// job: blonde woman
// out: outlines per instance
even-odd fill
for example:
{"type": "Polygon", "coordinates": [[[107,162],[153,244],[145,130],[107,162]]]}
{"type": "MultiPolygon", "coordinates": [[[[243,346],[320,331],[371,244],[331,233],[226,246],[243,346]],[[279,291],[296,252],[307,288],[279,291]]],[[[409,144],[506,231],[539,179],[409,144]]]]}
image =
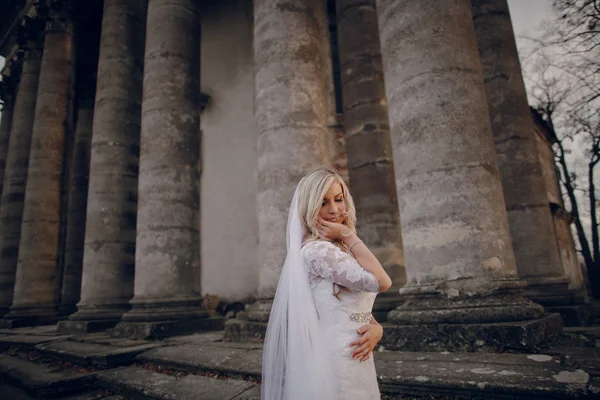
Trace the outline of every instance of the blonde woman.
{"type": "Polygon", "coordinates": [[[322,167],[304,177],[298,185],[290,207],[287,232],[287,254],[280,278],[269,321],[263,354],[262,400],[337,399],[350,400],[380,399],[372,353],[383,332],[382,327],[372,318],[371,311],[376,295],[389,289],[392,281],[376,258],[355,233],[356,218],[353,201],[348,189],[339,174],[332,168],[322,167]]]}

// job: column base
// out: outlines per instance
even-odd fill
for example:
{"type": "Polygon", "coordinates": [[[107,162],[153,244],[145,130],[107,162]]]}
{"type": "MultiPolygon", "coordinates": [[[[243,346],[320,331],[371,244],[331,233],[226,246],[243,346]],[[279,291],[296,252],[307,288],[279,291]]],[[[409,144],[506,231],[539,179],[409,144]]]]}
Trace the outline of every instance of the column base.
{"type": "Polygon", "coordinates": [[[64,316],[68,318],[69,316],[77,311],[77,309],[76,305],[72,304],[68,305],[61,305],[58,309],[58,311],[59,315],[64,316]]]}
{"type": "Polygon", "coordinates": [[[225,328],[224,341],[235,342],[263,342],[265,337],[268,322],[273,302],[273,299],[261,299],[245,306],[245,312],[238,314],[237,319],[229,319],[225,324],[225,328]]]}
{"type": "Polygon", "coordinates": [[[199,297],[188,297],[190,298],[162,299],[133,299],[129,302],[132,310],[122,315],[123,322],[144,322],[167,321],[174,321],[188,319],[205,318],[211,316],[211,312],[204,306],[203,299],[199,297]]]}
{"type": "Polygon", "coordinates": [[[384,324],[384,334],[380,343],[386,350],[415,351],[465,351],[469,352],[514,350],[519,351],[535,351],[537,346],[542,342],[561,331],[562,327],[562,318],[557,314],[552,314],[534,320],[496,323],[464,324],[395,325],[389,324],[384,324]]]}
{"type": "Polygon", "coordinates": [[[92,304],[78,303],[78,311],[70,315],[69,320],[60,322],[57,327],[57,330],[67,333],[82,334],[87,333],[100,332],[114,327],[121,319],[122,315],[131,309],[129,302],[106,302],[92,304]]]}
{"type": "Polygon", "coordinates": [[[78,311],[70,315],[69,320],[59,323],[57,329],[62,332],[80,334],[104,331],[114,327],[121,319],[122,315],[131,309],[128,301],[124,302],[109,302],[89,304],[81,303],[77,304],[78,311]]]}
{"type": "Polygon", "coordinates": [[[267,326],[267,322],[262,322],[246,320],[237,318],[239,319],[231,319],[226,322],[224,328],[225,328],[224,341],[231,342],[263,342],[265,338],[267,326]]]}
{"type": "Polygon", "coordinates": [[[531,278],[525,278],[528,284],[524,293],[525,297],[536,303],[540,304],[545,307],[552,306],[564,306],[584,303],[585,298],[583,293],[568,289],[568,279],[564,276],[559,277],[531,278]]]}
{"type": "Polygon", "coordinates": [[[152,340],[204,331],[223,330],[225,325],[225,317],[209,316],[211,317],[180,320],[147,322],[119,322],[113,329],[109,330],[109,334],[113,337],[124,337],[139,340],[152,340]]]}
{"type": "Polygon", "coordinates": [[[217,314],[214,310],[208,309],[208,305],[215,302],[215,298],[205,299],[198,297],[189,297],[185,298],[165,299],[134,299],[130,301],[132,309],[123,315],[120,322],[109,332],[112,337],[125,337],[142,340],[155,339],[209,330],[220,330],[224,328],[225,319],[217,314]]]}
{"type": "Polygon", "coordinates": [[[522,294],[525,283],[519,280],[504,280],[493,282],[469,282],[465,279],[460,285],[465,285],[462,289],[421,285],[407,286],[403,287],[400,291],[405,303],[388,314],[388,321],[397,325],[464,324],[497,323],[530,320],[534,320],[545,316],[543,307],[524,298],[522,294]],[[473,293],[469,292],[468,288],[473,288],[473,293]]]}
{"type": "Polygon", "coordinates": [[[26,327],[30,327],[48,325],[54,325],[66,318],[63,316],[57,316],[51,317],[31,316],[33,317],[5,318],[0,320],[0,329],[8,329],[26,327]]]}
{"type": "Polygon", "coordinates": [[[525,297],[536,303],[541,304],[548,313],[557,313],[561,315],[565,326],[582,326],[588,324],[588,319],[591,319],[591,309],[585,302],[585,297],[584,292],[568,289],[568,279],[564,277],[555,277],[532,279],[528,279],[528,286],[525,290],[525,297]]]}
{"type": "Polygon", "coordinates": [[[560,315],[563,321],[564,326],[568,327],[581,326],[589,326],[593,324],[594,316],[594,312],[593,307],[589,304],[577,304],[579,305],[559,306],[555,306],[545,307],[546,312],[551,313],[556,313],[560,315]]]}
{"type": "Polygon", "coordinates": [[[0,326],[8,328],[26,327],[31,326],[50,325],[55,324],[59,321],[64,320],[66,317],[58,313],[55,306],[39,305],[14,305],[10,307],[10,312],[4,316],[0,326]]]}
{"type": "Polygon", "coordinates": [[[398,288],[393,288],[388,291],[384,293],[378,295],[375,301],[372,312],[373,315],[376,320],[381,323],[387,321],[387,317],[390,311],[391,311],[402,305],[405,299],[398,292],[398,288]]]}
{"type": "Polygon", "coordinates": [[[247,315],[248,320],[252,321],[261,322],[267,323],[269,319],[271,308],[273,303],[273,299],[263,299],[247,305],[245,310],[247,315]]]}
{"type": "Polygon", "coordinates": [[[72,320],[60,321],[57,326],[57,331],[60,332],[70,334],[83,334],[99,332],[105,331],[109,329],[114,327],[121,319],[108,319],[106,320],[92,320],[88,321],[76,320],[72,320]]]}

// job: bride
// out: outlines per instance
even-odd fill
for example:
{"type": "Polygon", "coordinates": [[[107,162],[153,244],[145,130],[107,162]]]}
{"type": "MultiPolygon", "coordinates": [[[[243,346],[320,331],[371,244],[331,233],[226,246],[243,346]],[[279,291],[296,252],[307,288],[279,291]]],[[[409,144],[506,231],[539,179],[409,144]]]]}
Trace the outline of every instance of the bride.
{"type": "Polygon", "coordinates": [[[328,167],[322,167],[304,177],[297,186],[289,211],[287,231],[287,253],[272,308],[267,330],[263,355],[262,400],[359,400],[380,398],[372,351],[381,338],[383,329],[370,314],[376,295],[389,289],[392,281],[376,258],[355,233],[356,216],[352,198],[345,183],[336,171],[328,167]]]}

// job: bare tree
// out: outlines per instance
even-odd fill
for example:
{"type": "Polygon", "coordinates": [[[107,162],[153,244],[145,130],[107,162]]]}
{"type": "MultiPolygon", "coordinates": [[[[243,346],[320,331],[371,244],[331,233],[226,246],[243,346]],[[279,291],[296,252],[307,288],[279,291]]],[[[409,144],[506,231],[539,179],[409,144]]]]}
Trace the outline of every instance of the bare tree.
{"type": "Polygon", "coordinates": [[[593,296],[600,299],[600,243],[597,212],[599,205],[595,182],[595,169],[600,160],[600,0],[553,0],[555,18],[547,23],[545,33],[539,38],[529,38],[534,44],[532,53],[525,57],[524,69],[530,96],[536,108],[558,139],[554,149],[557,163],[561,172],[561,179],[574,221],[580,251],[584,259],[593,296]]]}

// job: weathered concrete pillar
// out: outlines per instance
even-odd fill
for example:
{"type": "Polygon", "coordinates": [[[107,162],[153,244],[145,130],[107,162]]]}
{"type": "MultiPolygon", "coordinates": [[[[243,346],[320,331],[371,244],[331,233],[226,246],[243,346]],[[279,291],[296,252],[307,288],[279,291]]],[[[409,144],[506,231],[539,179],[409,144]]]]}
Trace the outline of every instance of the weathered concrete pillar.
{"type": "Polygon", "coordinates": [[[544,309],[522,297],[524,282],[517,277],[502,189],[490,124],[469,0],[377,0],[377,7],[397,185],[407,272],[407,284],[399,291],[407,299],[402,306],[389,313],[388,319],[398,325],[386,331],[386,347],[409,349],[456,349],[473,350],[479,347],[502,348],[508,347],[531,348],[550,331],[561,329],[556,315],[542,319],[544,309]]]}
{"type": "Polygon", "coordinates": [[[0,315],[5,315],[13,301],[14,288],[22,220],[23,206],[33,124],[41,62],[41,49],[33,47],[24,52],[21,69],[19,82],[16,94],[11,127],[11,138],[9,142],[0,210],[0,315]]]}
{"type": "Polygon", "coordinates": [[[328,92],[327,111],[328,119],[327,126],[329,133],[328,148],[329,164],[336,169],[345,182],[348,184],[348,176],[346,146],[344,134],[342,102],[341,100],[340,75],[337,23],[334,0],[326,0],[326,13],[323,17],[328,18],[323,22],[326,27],[322,33],[324,36],[323,42],[324,48],[324,52],[328,55],[325,59],[325,66],[328,92]]]}
{"type": "Polygon", "coordinates": [[[50,8],[44,39],[44,46],[35,111],[24,205],[14,297],[10,312],[5,318],[13,321],[13,327],[19,324],[42,323],[56,321],[58,315],[57,304],[60,294],[60,274],[58,260],[63,164],[65,137],[71,127],[69,112],[72,100],[73,66],[73,42],[72,25],[68,3],[58,3],[58,9],[50,8]]]}
{"type": "Polygon", "coordinates": [[[289,203],[298,182],[304,175],[317,166],[327,161],[328,73],[327,64],[328,46],[322,38],[326,37],[327,21],[325,2],[317,0],[256,0],[254,4],[255,109],[257,123],[258,181],[259,260],[260,270],[258,294],[260,301],[248,307],[248,317],[255,321],[264,322],[268,320],[271,305],[285,256],[285,236],[289,203]]]}
{"type": "Polygon", "coordinates": [[[18,83],[18,78],[13,76],[3,76],[3,78],[0,82],[0,100],[2,100],[2,106],[0,124],[0,195],[2,192],[6,164],[13,114],[16,86],[18,83]]]}
{"type": "Polygon", "coordinates": [[[115,325],[119,321],[122,314],[130,309],[129,300],[133,297],[134,267],[136,239],[136,217],[143,69],[147,0],[105,0],[104,5],[96,90],[90,161],[90,170],[81,292],[81,299],[77,305],[78,311],[58,325],[61,330],[79,332],[102,330],[115,325]]]}
{"type": "MultiPolygon", "coordinates": [[[[2,101],[2,116],[0,122],[0,195],[2,192],[5,176],[6,164],[8,153],[9,141],[13,116],[16,88],[19,82],[20,76],[15,76],[16,73],[21,71],[16,71],[13,66],[12,77],[3,76],[3,80],[0,83],[0,98],[2,101]]],[[[8,307],[12,303],[12,298],[14,282],[14,268],[9,271],[3,270],[0,262],[0,317],[8,312],[8,307]]],[[[2,225],[0,225],[0,233],[2,230],[2,225]]]]}
{"type": "Polygon", "coordinates": [[[575,302],[575,295],[567,290],[568,283],[558,249],[535,137],[535,131],[528,104],[513,30],[507,0],[472,0],[472,11],[486,91],[491,123],[503,188],[518,274],[529,283],[526,292],[527,297],[545,306],[566,306],[575,302]]]}
{"type": "Polygon", "coordinates": [[[337,0],[338,35],[344,118],[349,180],[358,216],[358,233],[381,262],[393,281],[393,288],[384,295],[379,297],[375,309],[380,313],[386,313],[398,305],[398,290],[406,281],[394,170],[393,158],[380,47],[375,0],[337,0]]]}
{"type": "Polygon", "coordinates": [[[68,191],[67,220],[61,293],[60,314],[69,315],[76,310],[76,305],[80,298],[82,270],[88,190],[90,155],[94,109],[94,93],[95,85],[92,81],[85,84],[78,84],[76,92],[76,111],[77,115],[74,142],[70,167],[68,191]]]}
{"type": "Polygon", "coordinates": [[[195,0],[149,0],[148,8],[145,56],[140,151],[134,297],[131,301],[132,310],[124,315],[115,329],[116,334],[142,338],[173,334],[190,330],[222,326],[223,318],[211,318],[209,310],[203,307],[198,289],[200,256],[199,249],[199,156],[200,152],[199,133],[200,24],[199,5],[195,0]]]}

